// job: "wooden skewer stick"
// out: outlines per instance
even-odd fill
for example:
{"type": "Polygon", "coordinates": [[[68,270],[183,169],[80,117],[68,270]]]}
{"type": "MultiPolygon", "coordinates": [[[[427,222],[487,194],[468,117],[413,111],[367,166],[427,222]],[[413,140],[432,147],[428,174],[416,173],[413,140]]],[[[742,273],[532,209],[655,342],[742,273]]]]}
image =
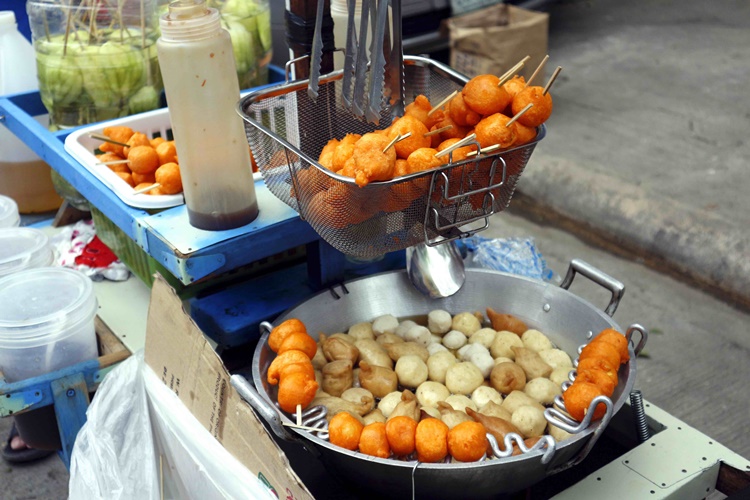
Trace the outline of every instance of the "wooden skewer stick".
{"type": "Polygon", "coordinates": [[[385,153],[396,143],[407,138],[411,136],[411,132],[407,132],[407,133],[403,135],[399,134],[390,141],[388,145],[384,148],[382,152],[385,153]]]}
{"type": "Polygon", "coordinates": [[[449,95],[441,101],[429,111],[427,115],[428,117],[432,115],[435,111],[441,108],[450,101],[454,97],[455,97],[458,92],[458,90],[456,90],[449,95]]]}
{"type": "Polygon", "coordinates": [[[161,186],[161,184],[159,183],[155,183],[153,184],[145,187],[138,190],[135,190],[133,194],[141,194],[152,190],[157,188],[161,186]]]}
{"type": "Polygon", "coordinates": [[[89,137],[106,142],[125,147],[130,147],[130,145],[110,139],[109,137],[100,134],[92,133],[88,133],[89,137]]]}
{"type": "Polygon", "coordinates": [[[453,128],[453,125],[447,125],[431,131],[430,131],[424,134],[423,133],[423,137],[430,137],[434,135],[436,135],[453,128]]]}
{"type": "Polygon", "coordinates": [[[532,82],[541,71],[544,66],[549,58],[549,55],[546,55],[537,67],[536,69],[529,79],[526,83],[527,87],[531,85],[532,82]]]}
{"type": "Polygon", "coordinates": [[[498,87],[502,87],[506,82],[513,78],[514,74],[512,73],[506,73],[498,82],[498,87]]]}
{"type": "MultiPolygon", "coordinates": [[[[500,78],[500,80],[504,80],[508,76],[514,76],[519,70],[523,68],[525,64],[531,58],[528,55],[520,61],[503,74],[500,78]]],[[[499,86],[503,84],[499,84],[499,86]]]]}
{"type": "Polygon", "coordinates": [[[297,426],[302,426],[302,409],[301,404],[297,404],[296,407],[296,422],[297,426]]]}
{"type": "Polygon", "coordinates": [[[486,154],[496,150],[500,148],[500,144],[495,144],[490,146],[489,146],[478,151],[474,151],[467,153],[466,157],[471,157],[475,156],[479,154],[486,154]]]}
{"type": "Polygon", "coordinates": [[[542,95],[546,95],[548,92],[550,88],[558,76],[562,69],[562,67],[558,66],[555,70],[553,74],[550,78],[550,79],[544,87],[542,95]]]}
{"type": "Polygon", "coordinates": [[[122,160],[116,160],[104,162],[97,162],[96,165],[111,165],[129,163],[130,160],[124,159],[122,160]]]}
{"type": "Polygon", "coordinates": [[[506,127],[508,127],[521,117],[526,112],[533,107],[533,103],[529,103],[520,111],[515,115],[506,123],[506,127]]]}
{"type": "Polygon", "coordinates": [[[455,150],[466,145],[466,144],[475,140],[477,134],[472,133],[454,144],[435,154],[436,159],[446,155],[455,150]]]}

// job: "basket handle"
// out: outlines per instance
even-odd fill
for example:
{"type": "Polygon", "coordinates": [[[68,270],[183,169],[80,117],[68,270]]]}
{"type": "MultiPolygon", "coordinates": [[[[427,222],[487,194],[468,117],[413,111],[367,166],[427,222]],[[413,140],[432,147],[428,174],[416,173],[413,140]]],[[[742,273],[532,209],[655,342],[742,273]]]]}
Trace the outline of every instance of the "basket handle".
{"type": "Polygon", "coordinates": [[[560,285],[560,288],[569,289],[577,272],[599,285],[603,287],[611,292],[611,299],[604,312],[611,317],[615,312],[624,293],[625,289],[624,284],[582,260],[578,259],[573,259],[570,263],[568,270],[565,277],[560,285]]]}
{"type": "MultiPolygon", "coordinates": [[[[304,54],[296,58],[290,60],[286,62],[284,68],[285,80],[285,84],[290,83],[291,79],[291,69],[294,64],[302,60],[310,58],[310,54],[304,54]]],[[[337,48],[329,52],[345,52],[345,48],[337,48]]]]}

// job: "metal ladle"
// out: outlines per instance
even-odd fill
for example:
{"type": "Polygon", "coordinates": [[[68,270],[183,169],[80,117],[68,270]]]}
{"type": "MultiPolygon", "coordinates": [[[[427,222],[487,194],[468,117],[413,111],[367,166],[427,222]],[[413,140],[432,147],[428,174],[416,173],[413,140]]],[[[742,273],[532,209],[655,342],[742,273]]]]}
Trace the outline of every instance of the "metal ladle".
{"type": "Polygon", "coordinates": [[[410,247],[406,249],[406,265],[407,273],[412,283],[418,291],[431,298],[443,298],[448,297],[458,292],[465,282],[465,269],[463,260],[455,243],[451,241],[435,246],[429,246],[423,243],[410,247]]]}

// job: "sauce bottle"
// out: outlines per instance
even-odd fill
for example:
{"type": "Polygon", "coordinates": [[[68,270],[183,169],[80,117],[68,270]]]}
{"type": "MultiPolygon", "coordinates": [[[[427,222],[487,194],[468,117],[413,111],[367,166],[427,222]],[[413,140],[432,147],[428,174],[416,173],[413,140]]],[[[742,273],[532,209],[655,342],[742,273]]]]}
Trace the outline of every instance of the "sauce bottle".
{"type": "Polygon", "coordinates": [[[157,43],[157,50],[183,182],[183,187],[190,224],[195,227],[207,230],[226,230],[246,225],[257,217],[258,211],[249,150],[243,122],[235,109],[240,96],[239,86],[230,36],[221,26],[218,10],[206,7],[205,0],[179,0],[169,4],[169,11],[160,18],[161,36],[157,43]]]}

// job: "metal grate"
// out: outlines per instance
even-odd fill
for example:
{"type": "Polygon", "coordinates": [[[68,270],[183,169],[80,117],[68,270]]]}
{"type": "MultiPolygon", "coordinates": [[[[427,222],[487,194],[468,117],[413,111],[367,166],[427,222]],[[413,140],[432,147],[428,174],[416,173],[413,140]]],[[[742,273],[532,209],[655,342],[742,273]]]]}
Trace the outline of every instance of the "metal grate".
{"type": "MultiPolygon", "coordinates": [[[[318,154],[331,138],[341,138],[348,133],[364,134],[391,124],[391,111],[387,106],[381,111],[379,127],[359,120],[341,105],[342,71],[320,77],[319,98],[314,102],[307,97],[307,81],[293,81],[251,93],[240,101],[239,112],[246,122],[247,136],[260,171],[270,191],[302,216],[324,240],[343,253],[363,258],[370,258],[425,242],[431,244],[467,235],[487,227],[466,231],[466,225],[504,210],[509,204],[517,182],[536,144],[545,134],[544,126],[540,127],[535,141],[518,148],[446,165],[440,168],[388,181],[371,183],[361,189],[351,178],[335,174],[317,163],[318,154]]],[[[468,78],[437,62],[426,58],[404,56],[405,102],[410,104],[418,94],[424,94],[435,104],[465,84],[468,78]]]]}

